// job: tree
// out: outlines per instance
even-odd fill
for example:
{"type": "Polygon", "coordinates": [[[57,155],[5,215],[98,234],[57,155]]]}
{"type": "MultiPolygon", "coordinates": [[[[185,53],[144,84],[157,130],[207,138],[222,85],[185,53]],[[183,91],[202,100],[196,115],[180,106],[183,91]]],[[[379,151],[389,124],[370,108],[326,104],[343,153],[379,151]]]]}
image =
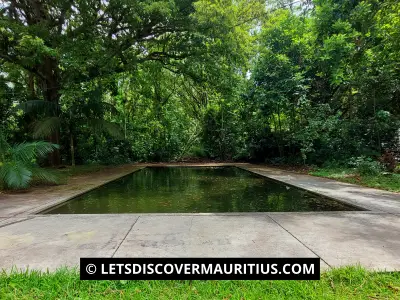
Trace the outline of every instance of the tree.
{"type": "MultiPolygon", "coordinates": [[[[398,81],[399,67],[398,44],[394,39],[398,33],[397,26],[399,19],[394,15],[398,4],[375,1],[344,1],[313,1],[314,9],[305,13],[294,9],[273,9],[263,24],[259,42],[259,53],[254,65],[249,92],[250,99],[256,102],[269,126],[271,141],[279,151],[279,156],[285,156],[284,149],[292,155],[297,151],[301,153],[303,160],[316,163],[323,163],[328,158],[342,160],[361,155],[379,156],[383,148],[393,144],[398,125],[398,81]]],[[[269,155],[275,156],[274,150],[269,155]]]]}
{"type": "Polygon", "coordinates": [[[95,136],[106,133],[116,138],[122,138],[122,132],[118,124],[103,119],[105,114],[118,114],[116,108],[109,103],[102,101],[102,92],[100,87],[96,87],[94,90],[85,92],[81,95],[69,95],[69,97],[73,97],[70,101],[65,103],[64,108],[58,109],[61,111],[57,117],[53,103],[46,101],[37,100],[24,102],[21,106],[28,113],[34,110],[41,112],[41,118],[36,120],[33,125],[33,137],[40,138],[48,136],[57,131],[63,129],[69,138],[70,154],[72,166],[75,166],[75,155],[76,147],[74,141],[81,128],[88,127],[95,136]]]}
{"type": "MultiPolygon", "coordinates": [[[[0,40],[0,60],[27,71],[32,75],[33,90],[40,90],[44,101],[52,102],[58,108],[62,89],[80,88],[80,83],[137,68],[138,64],[148,61],[155,61],[176,72],[188,73],[200,79],[193,67],[216,56],[234,55],[227,53],[228,47],[221,54],[221,40],[225,39],[230,42],[224,45],[233,47],[238,44],[237,36],[226,35],[227,31],[231,32],[237,28],[242,28],[244,24],[231,22],[247,22],[246,18],[253,15],[261,1],[252,1],[226,2],[179,0],[172,1],[82,0],[54,0],[42,1],[10,0],[0,11],[0,40]],[[210,11],[204,9],[208,5],[212,5],[219,10],[211,13],[214,17],[214,22],[219,22],[217,30],[212,22],[204,22],[210,15],[210,11]],[[235,19],[224,20],[229,12],[234,12],[235,19]],[[249,8],[244,14],[239,14],[237,8],[249,8]]],[[[59,143],[59,131],[54,131],[49,140],[54,143],[59,143]]],[[[53,164],[61,163],[59,153],[55,151],[52,160],[53,164]]],[[[61,113],[57,109],[56,117],[61,113]]]]}

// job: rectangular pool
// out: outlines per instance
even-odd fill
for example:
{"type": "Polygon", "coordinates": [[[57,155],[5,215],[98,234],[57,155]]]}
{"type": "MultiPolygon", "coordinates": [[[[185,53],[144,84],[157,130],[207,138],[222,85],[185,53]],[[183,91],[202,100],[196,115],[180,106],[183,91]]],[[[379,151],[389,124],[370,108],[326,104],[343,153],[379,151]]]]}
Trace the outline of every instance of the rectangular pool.
{"type": "Polygon", "coordinates": [[[46,214],[97,214],[120,213],[191,213],[244,212],[294,212],[317,211],[353,211],[361,209],[324,197],[313,194],[303,190],[270,180],[262,176],[234,167],[147,167],[61,204],[44,212],[46,214]]]}

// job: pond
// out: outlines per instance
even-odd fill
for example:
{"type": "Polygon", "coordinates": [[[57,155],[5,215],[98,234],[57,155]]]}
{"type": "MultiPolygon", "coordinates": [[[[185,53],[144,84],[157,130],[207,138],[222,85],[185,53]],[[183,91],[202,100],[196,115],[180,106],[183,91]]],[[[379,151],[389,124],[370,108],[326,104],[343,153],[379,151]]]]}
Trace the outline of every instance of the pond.
{"type": "Polygon", "coordinates": [[[234,167],[148,167],[100,187],[45,211],[46,214],[95,214],[118,213],[206,213],[229,212],[295,212],[318,211],[352,211],[361,209],[324,197],[268,179],[262,176],[234,167]]]}

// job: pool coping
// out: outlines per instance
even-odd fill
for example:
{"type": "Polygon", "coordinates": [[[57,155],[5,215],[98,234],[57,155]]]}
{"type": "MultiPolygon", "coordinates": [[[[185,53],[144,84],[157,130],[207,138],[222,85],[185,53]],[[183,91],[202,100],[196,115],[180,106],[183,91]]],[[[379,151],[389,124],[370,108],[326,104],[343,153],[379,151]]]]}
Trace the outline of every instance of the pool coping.
{"type": "Polygon", "coordinates": [[[331,179],[303,174],[296,173],[276,168],[254,165],[248,165],[240,168],[276,181],[285,184],[328,198],[338,201],[373,212],[379,212],[393,214],[400,214],[400,193],[391,192],[342,182],[331,179]]]}
{"type": "Polygon", "coordinates": [[[79,191],[80,192],[64,199],[55,200],[54,202],[48,203],[45,204],[41,206],[30,211],[30,214],[35,215],[41,216],[42,215],[48,215],[43,213],[64,203],[72,200],[80,196],[110,183],[121,179],[145,168],[147,167],[139,167],[139,168],[129,172],[125,174],[125,173],[117,177],[99,184],[88,189],[79,191]]]}
{"type": "MultiPolygon", "coordinates": [[[[60,203],[55,204],[48,207],[44,209],[37,211],[37,209],[35,215],[65,215],[63,214],[73,215],[75,214],[82,215],[82,213],[63,213],[59,214],[55,213],[48,213],[52,211],[52,210],[62,206],[78,197],[112,182],[122,179],[132,174],[147,168],[212,168],[212,166],[193,166],[191,165],[185,166],[169,165],[171,166],[155,165],[149,165],[138,169],[133,172],[110,181],[99,186],[91,189],[83,193],[80,193],[60,203]]],[[[213,166],[216,167],[223,167],[236,168],[259,178],[263,178],[264,180],[268,180],[279,184],[293,187],[299,190],[302,190],[310,194],[324,198],[340,203],[354,209],[352,210],[338,210],[338,212],[352,211],[355,212],[370,211],[366,209],[359,205],[355,205],[341,200],[308,190],[300,188],[295,185],[290,183],[286,183],[251,171],[237,165],[230,165],[228,166],[213,166]]],[[[122,213],[125,214],[135,214],[139,215],[148,214],[155,214],[174,215],[179,213],[160,213],[147,212],[145,213],[122,213]]],[[[181,213],[179,214],[208,214],[207,212],[205,213],[197,212],[199,213],[181,213]]],[[[236,212],[222,212],[222,214],[233,214],[238,213],[236,212]]],[[[313,211],[316,212],[330,212],[330,210],[313,211]]],[[[115,213],[98,213],[102,215],[105,214],[117,214],[115,213]]],[[[221,212],[209,212],[212,214],[218,214],[221,212]]],[[[245,214],[254,212],[239,212],[245,214]]],[[[261,213],[265,213],[270,211],[260,212],[261,213]]],[[[302,211],[292,211],[295,212],[304,212],[302,211]]],[[[335,213],[335,210],[331,211],[335,213]]],[[[88,212],[83,214],[89,214],[88,212]]]]}
{"type": "MultiPolygon", "coordinates": [[[[237,167],[236,165],[223,163],[222,164],[216,163],[218,164],[213,164],[205,166],[194,164],[181,165],[177,164],[142,164],[134,165],[138,167],[132,171],[130,171],[108,181],[106,181],[96,186],[94,186],[88,189],[83,190],[78,193],[64,199],[60,199],[50,203],[47,203],[39,207],[29,211],[29,214],[32,215],[46,216],[50,214],[45,214],[45,212],[57,207],[63,204],[91,191],[103,186],[115,181],[119,180],[134,173],[149,167],[237,167]]],[[[72,213],[67,215],[73,215],[72,213]]],[[[19,216],[19,214],[15,216],[19,216]]]]}
{"type": "Polygon", "coordinates": [[[328,179],[295,173],[260,165],[223,163],[225,164],[138,164],[114,168],[101,174],[89,174],[70,181],[70,185],[66,187],[43,188],[44,192],[29,192],[24,196],[0,198],[0,235],[5,243],[0,242],[0,251],[3,258],[0,262],[0,268],[9,268],[11,263],[25,269],[54,270],[65,265],[72,266],[78,265],[80,257],[171,257],[211,257],[254,257],[319,257],[321,261],[321,270],[339,266],[359,264],[369,269],[379,271],[400,271],[398,247],[400,241],[397,233],[400,227],[400,194],[343,183],[328,179]],[[190,166],[194,167],[233,166],[241,168],[269,179],[352,205],[357,204],[369,210],[358,211],[278,212],[183,213],[133,213],[111,214],[31,214],[66,202],[80,195],[140,170],[148,166],[190,166]],[[20,212],[6,217],[4,212],[20,212]],[[69,234],[77,234],[78,239],[71,239],[69,234]],[[33,242],[25,237],[33,238],[33,242]]]}
{"type": "MultiPolygon", "coordinates": [[[[268,176],[259,174],[245,168],[241,167],[236,167],[238,168],[268,179],[269,180],[282,184],[293,187],[298,189],[303,190],[311,194],[322,197],[327,198],[331,200],[351,206],[360,210],[355,210],[352,212],[358,212],[371,211],[371,210],[356,204],[340,199],[330,196],[325,195],[321,193],[316,192],[310,189],[307,189],[299,186],[293,183],[287,182],[282,181],[268,176]]],[[[322,212],[328,212],[326,211],[314,211],[315,213],[322,212]]],[[[337,211],[340,212],[347,212],[345,211],[337,211]]],[[[288,213],[286,212],[278,212],[281,213],[288,213]]],[[[303,212],[299,212],[297,213],[301,213],[303,212]]],[[[336,211],[331,211],[334,212],[336,211]]]]}
{"type": "MultiPolygon", "coordinates": [[[[375,212],[395,214],[400,214],[400,193],[396,193],[379,190],[341,182],[330,179],[301,174],[273,168],[261,165],[257,165],[248,163],[171,163],[155,164],[148,163],[144,164],[133,164],[128,166],[134,168],[117,174],[111,178],[103,181],[88,188],[79,189],[77,193],[69,191],[65,191],[58,199],[47,202],[15,214],[3,216],[0,210],[0,217],[7,218],[7,217],[44,216],[48,215],[43,213],[54,207],[58,206],[79,196],[100,187],[134,173],[147,167],[216,167],[233,166],[250,172],[266,178],[270,180],[298,188],[316,195],[322,196],[330,199],[362,209],[353,211],[354,212],[375,212]],[[333,189],[330,185],[344,189],[340,196],[335,195],[332,191],[328,192],[333,189]],[[313,184],[303,183],[305,179],[313,184]],[[362,195],[354,195],[354,190],[362,195]],[[319,188],[319,185],[324,185],[323,189],[319,188]],[[346,188],[351,190],[346,192],[346,188]]],[[[238,214],[234,212],[229,213],[211,213],[214,214],[238,214]]],[[[264,213],[291,213],[289,212],[261,212],[264,213]]],[[[251,212],[244,212],[240,214],[251,214],[251,212]]],[[[163,215],[167,215],[167,213],[159,213],[163,215]]],[[[296,214],[301,212],[292,212],[296,214]]],[[[187,215],[190,213],[182,213],[187,215]]]]}

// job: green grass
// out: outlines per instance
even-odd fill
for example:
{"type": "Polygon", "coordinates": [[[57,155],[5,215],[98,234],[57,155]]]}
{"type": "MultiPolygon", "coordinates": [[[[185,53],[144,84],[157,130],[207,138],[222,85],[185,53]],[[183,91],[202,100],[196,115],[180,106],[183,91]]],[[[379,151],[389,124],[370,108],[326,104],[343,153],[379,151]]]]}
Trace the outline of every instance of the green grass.
{"type": "Polygon", "coordinates": [[[332,270],[322,274],[320,281],[190,281],[80,281],[78,273],[73,270],[61,269],[53,273],[41,273],[37,272],[4,274],[0,275],[0,299],[122,299],[270,299],[400,299],[400,272],[386,273],[369,272],[359,267],[346,267],[332,270]]]}
{"type": "Polygon", "coordinates": [[[339,181],[346,182],[386,190],[396,192],[400,192],[400,174],[391,174],[372,176],[374,175],[361,175],[355,174],[352,169],[340,168],[320,168],[309,172],[310,175],[331,178],[339,181]]]}

